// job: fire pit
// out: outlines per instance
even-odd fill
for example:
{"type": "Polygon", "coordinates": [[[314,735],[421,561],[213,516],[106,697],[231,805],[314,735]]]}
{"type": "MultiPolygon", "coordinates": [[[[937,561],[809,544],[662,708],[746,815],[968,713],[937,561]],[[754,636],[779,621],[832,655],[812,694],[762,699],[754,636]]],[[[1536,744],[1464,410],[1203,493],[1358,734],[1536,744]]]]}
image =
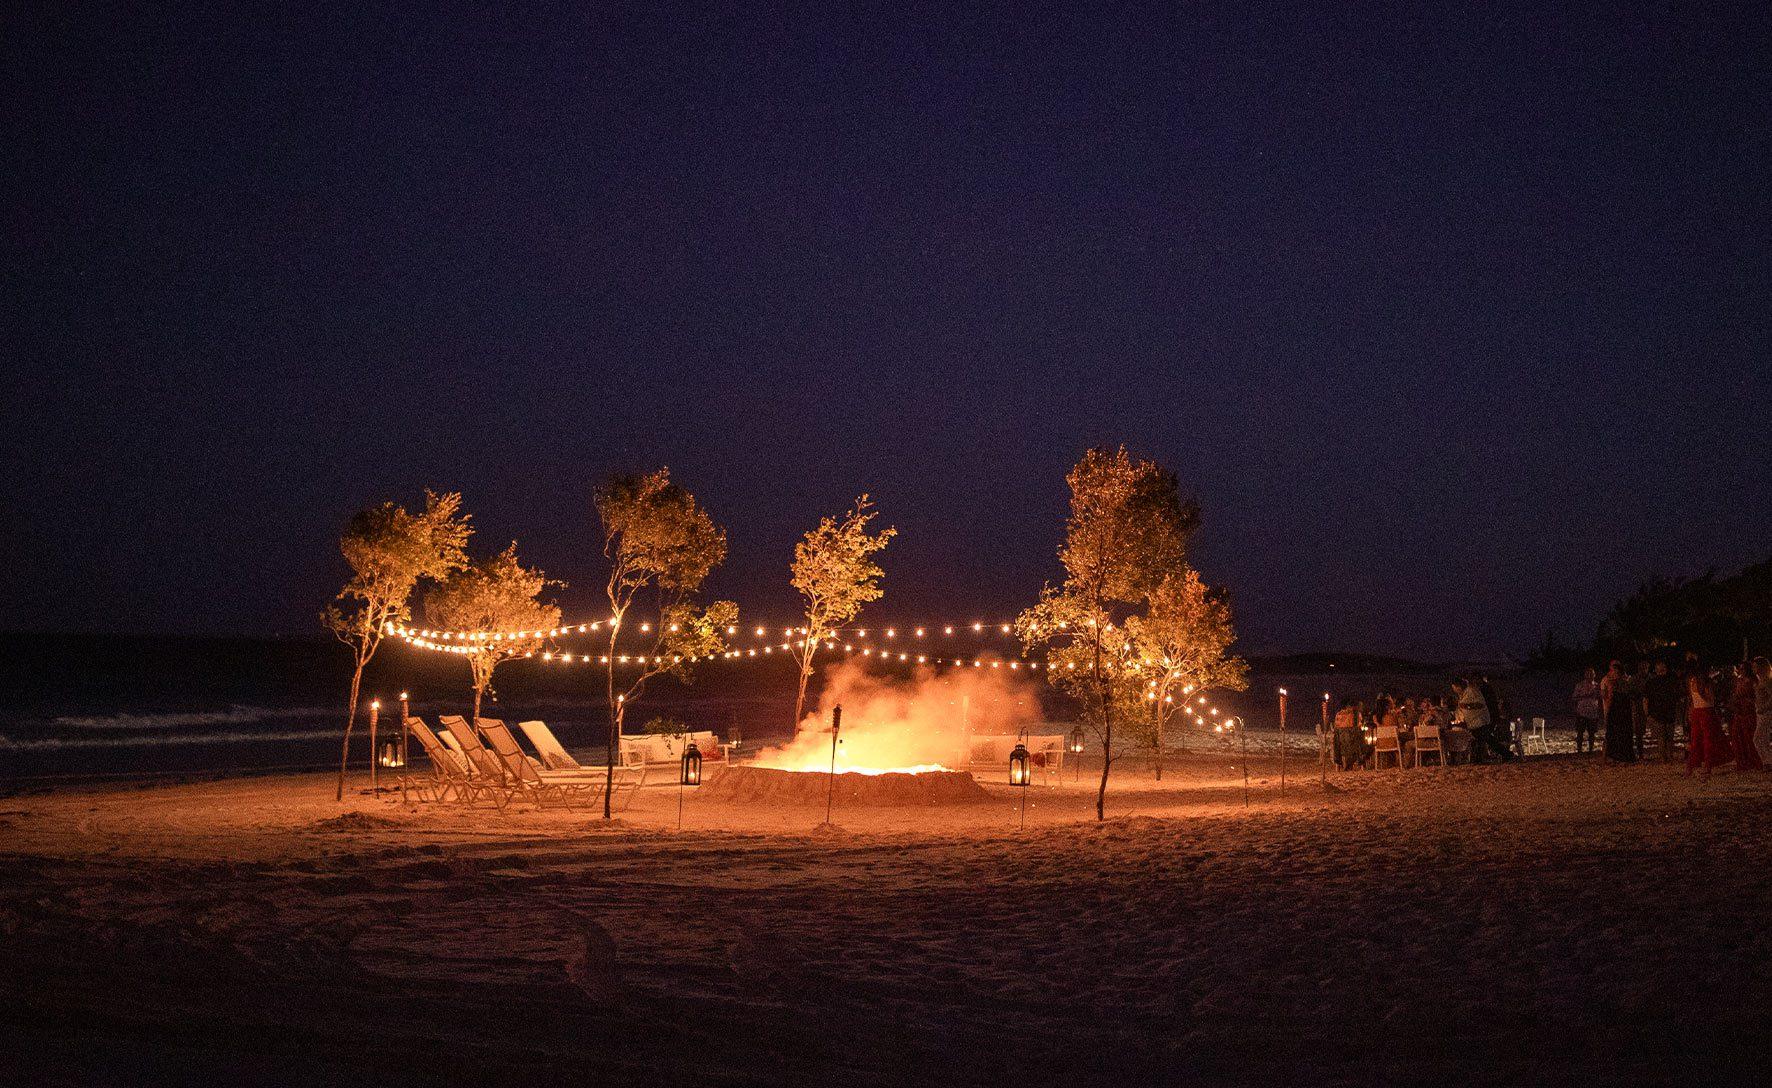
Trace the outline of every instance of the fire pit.
{"type": "MultiPolygon", "coordinates": [[[[897,770],[853,769],[839,770],[834,779],[834,798],[837,805],[870,805],[875,806],[961,804],[990,800],[990,795],[969,773],[942,768],[926,769],[920,768],[897,770]]],[[[791,770],[740,764],[725,769],[704,788],[704,795],[742,803],[824,806],[833,779],[827,772],[791,770]]]]}

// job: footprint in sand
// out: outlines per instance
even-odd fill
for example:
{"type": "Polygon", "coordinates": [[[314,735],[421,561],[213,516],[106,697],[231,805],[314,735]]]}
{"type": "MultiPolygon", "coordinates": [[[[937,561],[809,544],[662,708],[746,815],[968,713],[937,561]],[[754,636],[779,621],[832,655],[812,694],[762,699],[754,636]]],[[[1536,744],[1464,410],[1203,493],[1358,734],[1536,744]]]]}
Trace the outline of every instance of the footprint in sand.
{"type": "Polygon", "coordinates": [[[606,929],[592,921],[584,921],[579,951],[566,962],[565,968],[568,979],[593,1002],[611,1004],[617,1002],[620,996],[621,980],[616,943],[606,929]]]}

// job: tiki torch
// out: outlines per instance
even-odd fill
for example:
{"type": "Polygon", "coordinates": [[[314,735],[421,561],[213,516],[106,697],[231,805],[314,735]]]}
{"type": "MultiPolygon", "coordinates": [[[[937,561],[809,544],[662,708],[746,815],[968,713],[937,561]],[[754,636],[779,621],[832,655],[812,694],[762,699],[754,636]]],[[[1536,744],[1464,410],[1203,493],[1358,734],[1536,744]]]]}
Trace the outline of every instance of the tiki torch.
{"type": "Polygon", "coordinates": [[[1286,781],[1286,714],[1288,693],[1286,688],[1280,687],[1278,693],[1280,744],[1280,796],[1284,797],[1286,781]]]}
{"type": "Polygon", "coordinates": [[[377,731],[380,705],[379,698],[372,699],[369,718],[371,786],[371,793],[376,792],[378,788],[377,764],[379,759],[377,743],[377,731]]]}
{"type": "Polygon", "coordinates": [[[831,760],[827,791],[827,817],[825,823],[828,827],[831,823],[832,805],[834,797],[835,762],[839,740],[841,716],[841,706],[833,706],[832,725],[832,741],[831,760]]]}

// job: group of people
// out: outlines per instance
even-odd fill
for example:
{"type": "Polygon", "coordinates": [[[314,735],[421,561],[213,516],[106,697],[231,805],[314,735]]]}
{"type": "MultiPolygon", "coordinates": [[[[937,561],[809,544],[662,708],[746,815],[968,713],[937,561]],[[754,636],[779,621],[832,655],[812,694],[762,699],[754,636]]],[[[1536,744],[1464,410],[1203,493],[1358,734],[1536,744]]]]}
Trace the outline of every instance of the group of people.
{"type": "Polygon", "coordinates": [[[1762,770],[1772,766],[1772,665],[1764,655],[1738,665],[1715,668],[1703,666],[1695,654],[1688,653],[1678,671],[1665,660],[1638,662],[1628,669],[1620,660],[1611,661],[1603,677],[1590,667],[1572,691],[1577,752],[1604,750],[1607,760],[1629,762],[1645,757],[1647,738],[1654,737],[1663,762],[1672,760],[1678,734],[1686,736],[1686,772],[1708,775],[1718,766],[1733,762],[1739,770],[1762,770]]]}
{"type": "Polygon", "coordinates": [[[1400,744],[1406,750],[1422,725],[1438,728],[1445,752],[1456,758],[1467,753],[1474,762],[1482,763],[1490,755],[1504,762],[1513,759],[1512,739],[1499,692],[1488,676],[1479,674],[1455,679],[1448,693],[1440,696],[1402,696],[1386,691],[1379,692],[1370,703],[1350,697],[1343,699],[1334,719],[1332,753],[1337,768],[1348,769],[1365,765],[1372,755],[1372,729],[1396,729],[1400,744]]]}

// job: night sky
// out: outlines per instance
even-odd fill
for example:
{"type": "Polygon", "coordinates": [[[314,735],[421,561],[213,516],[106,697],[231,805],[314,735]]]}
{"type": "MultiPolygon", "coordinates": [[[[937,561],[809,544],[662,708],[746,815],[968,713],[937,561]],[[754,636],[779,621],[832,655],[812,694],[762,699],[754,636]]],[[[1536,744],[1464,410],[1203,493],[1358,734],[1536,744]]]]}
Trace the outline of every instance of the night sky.
{"type": "Polygon", "coordinates": [[[1524,653],[1551,625],[1584,639],[1609,603],[1649,573],[1735,567],[1772,553],[1772,419],[1767,410],[1772,82],[1766,4],[1560,15],[1480,3],[1457,15],[1305,2],[1053,19],[955,4],[712,13],[574,4],[501,16],[355,3],[266,14],[43,9],[0,26],[6,227],[3,566],[0,628],[306,634],[345,574],[334,540],[352,509],[388,497],[416,503],[425,486],[463,491],[484,551],[516,537],[526,557],[564,580],[568,615],[589,610],[603,573],[588,496],[604,473],[667,463],[731,531],[731,558],[712,586],[762,620],[789,614],[785,568],[795,536],[866,489],[901,534],[888,551],[883,619],[1007,618],[1055,574],[1067,468],[1088,445],[1122,442],[1172,468],[1205,508],[1193,560],[1232,592],[1246,652],[1343,648],[1443,657],[1524,653]]]}

